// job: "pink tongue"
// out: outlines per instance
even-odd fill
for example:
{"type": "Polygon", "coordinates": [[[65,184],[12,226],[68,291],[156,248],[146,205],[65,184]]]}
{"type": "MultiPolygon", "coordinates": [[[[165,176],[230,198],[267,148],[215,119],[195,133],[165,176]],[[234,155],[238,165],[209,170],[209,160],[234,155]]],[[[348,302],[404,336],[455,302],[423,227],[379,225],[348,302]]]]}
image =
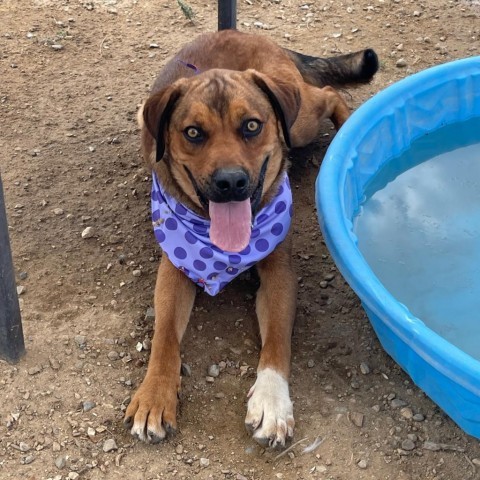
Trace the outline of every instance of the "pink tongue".
{"type": "Polygon", "coordinates": [[[212,243],[222,250],[230,252],[240,252],[248,245],[251,234],[251,204],[249,199],[239,202],[231,202],[223,203],[209,202],[209,212],[211,221],[210,232],[210,239],[212,243]]]}

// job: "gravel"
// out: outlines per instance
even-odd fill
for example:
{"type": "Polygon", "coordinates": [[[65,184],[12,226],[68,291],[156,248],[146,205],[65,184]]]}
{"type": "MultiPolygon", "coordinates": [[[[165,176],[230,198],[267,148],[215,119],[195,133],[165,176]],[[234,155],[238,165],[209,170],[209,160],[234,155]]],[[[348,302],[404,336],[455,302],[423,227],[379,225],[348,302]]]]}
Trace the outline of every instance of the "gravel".
{"type": "Polygon", "coordinates": [[[112,438],[106,440],[103,445],[103,451],[106,453],[117,450],[118,448],[114,439],[112,438]]]}

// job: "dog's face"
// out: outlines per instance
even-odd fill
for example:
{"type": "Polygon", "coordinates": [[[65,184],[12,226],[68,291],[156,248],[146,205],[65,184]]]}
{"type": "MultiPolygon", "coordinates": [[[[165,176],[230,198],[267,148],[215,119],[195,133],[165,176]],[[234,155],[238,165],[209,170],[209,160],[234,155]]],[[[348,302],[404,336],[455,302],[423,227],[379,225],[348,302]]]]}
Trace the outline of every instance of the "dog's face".
{"type": "MultiPolygon", "coordinates": [[[[289,130],[297,115],[300,105],[298,92],[291,86],[274,82],[269,78],[254,71],[237,72],[224,70],[210,70],[202,74],[186,79],[179,80],[172,85],[150,97],[144,106],[143,117],[147,129],[157,142],[156,161],[166,160],[169,172],[179,187],[198,208],[211,218],[213,228],[217,224],[222,231],[226,226],[225,219],[233,215],[235,223],[250,222],[250,218],[285,167],[282,137],[289,144],[289,130]]],[[[222,246],[226,250],[239,249],[240,245],[233,246],[229,243],[222,246]]]]}

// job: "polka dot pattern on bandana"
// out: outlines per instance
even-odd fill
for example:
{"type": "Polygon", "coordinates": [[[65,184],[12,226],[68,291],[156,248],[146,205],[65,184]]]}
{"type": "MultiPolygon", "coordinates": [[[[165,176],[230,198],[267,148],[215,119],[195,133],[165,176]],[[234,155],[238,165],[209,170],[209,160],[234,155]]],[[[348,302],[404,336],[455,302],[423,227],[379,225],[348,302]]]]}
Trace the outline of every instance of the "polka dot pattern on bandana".
{"type": "Polygon", "coordinates": [[[235,277],[269,255],[285,238],[290,227],[293,210],[291,189],[286,173],[273,200],[256,214],[253,222],[250,242],[242,252],[224,252],[210,242],[209,233],[210,221],[198,215],[181,204],[164,191],[155,173],[152,179],[152,189],[151,200],[154,234],[162,249],[174,265],[210,295],[215,295],[220,291],[235,277]]]}

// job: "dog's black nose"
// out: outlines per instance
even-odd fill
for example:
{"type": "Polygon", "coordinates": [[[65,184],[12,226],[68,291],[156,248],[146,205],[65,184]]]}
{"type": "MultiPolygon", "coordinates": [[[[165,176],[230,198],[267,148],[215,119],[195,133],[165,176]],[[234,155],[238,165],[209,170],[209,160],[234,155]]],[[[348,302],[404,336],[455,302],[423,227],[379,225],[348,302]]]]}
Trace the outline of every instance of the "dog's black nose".
{"type": "Polygon", "coordinates": [[[213,173],[211,183],[211,200],[217,202],[242,201],[248,198],[250,180],[247,172],[240,168],[221,168],[223,169],[218,169],[213,173]]]}

